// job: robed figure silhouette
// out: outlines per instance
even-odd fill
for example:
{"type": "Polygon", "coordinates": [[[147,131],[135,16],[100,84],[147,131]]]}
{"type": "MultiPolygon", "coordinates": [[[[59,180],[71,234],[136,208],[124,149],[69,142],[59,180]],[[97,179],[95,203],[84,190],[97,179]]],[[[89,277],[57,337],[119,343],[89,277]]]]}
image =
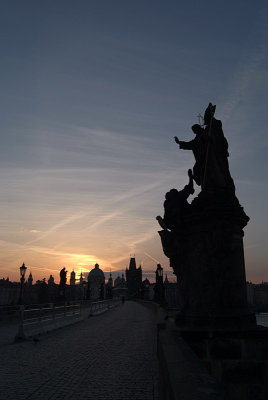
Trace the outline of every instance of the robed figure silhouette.
{"type": "Polygon", "coordinates": [[[194,139],[188,142],[180,141],[176,136],[175,139],[176,143],[179,144],[180,148],[186,150],[192,150],[195,158],[196,163],[193,168],[193,176],[196,183],[198,185],[203,189],[221,189],[235,191],[234,183],[229,170],[228,155],[228,143],[223,133],[221,121],[214,118],[216,107],[209,103],[204,115],[204,128],[197,124],[192,126],[192,129],[196,136],[194,139]]]}

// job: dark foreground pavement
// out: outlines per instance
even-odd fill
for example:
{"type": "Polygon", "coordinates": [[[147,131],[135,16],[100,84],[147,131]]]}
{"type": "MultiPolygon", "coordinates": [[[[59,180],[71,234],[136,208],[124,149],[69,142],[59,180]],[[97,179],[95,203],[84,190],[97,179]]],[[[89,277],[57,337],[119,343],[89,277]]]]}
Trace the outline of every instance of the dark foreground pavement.
{"type": "Polygon", "coordinates": [[[6,400],[33,399],[46,399],[133,400],[158,400],[157,387],[156,336],[155,314],[151,309],[134,302],[127,302],[122,305],[101,315],[87,319],[83,322],[40,336],[39,341],[30,341],[13,344],[9,344],[0,347],[0,399],[6,400]]]}

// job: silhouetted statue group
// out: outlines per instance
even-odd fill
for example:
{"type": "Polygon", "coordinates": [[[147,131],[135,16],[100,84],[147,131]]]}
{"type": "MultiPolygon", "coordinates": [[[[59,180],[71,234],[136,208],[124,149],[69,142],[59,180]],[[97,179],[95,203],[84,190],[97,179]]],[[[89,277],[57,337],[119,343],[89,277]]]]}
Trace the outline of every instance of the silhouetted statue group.
{"type": "Polygon", "coordinates": [[[195,158],[196,162],[193,168],[193,177],[197,185],[201,186],[203,188],[221,188],[232,190],[234,191],[234,184],[229,171],[228,158],[228,143],[223,133],[221,121],[215,119],[214,117],[216,106],[210,103],[205,111],[204,118],[204,128],[197,124],[192,126],[192,130],[196,135],[194,139],[189,142],[180,141],[176,136],[175,141],[179,144],[181,149],[188,150],[192,150],[195,158]]]}
{"type": "MultiPolygon", "coordinates": [[[[229,166],[228,159],[229,155],[228,148],[228,143],[223,133],[221,121],[214,118],[216,106],[210,103],[205,111],[203,121],[203,125],[196,124],[192,126],[192,130],[196,136],[194,139],[188,142],[179,140],[177,136],[174,137],[176,143],[184,150],[192,150],[195,159],[195,163],[192,170],[188,170],[189,182],[181,191],[173,189],[166,193],[166,199],[164,203],[164,218],[157,217],[158,222],[163,229],[173,230],[179,227],[183,222],[183,218],[198,209],[224,202],[225,205],[239,206],[238,200],[235,196],[235,186],[229,170],[229,166]],[[194,193],[194,188],[193,181],[199,186],[201,186],[201,193],[190,205],[187,200],[190,195],[194,193]]],[[[248,222],[248,217],[244,214],[245,221],[248,222]]],[[[243,213],[241,207],[239,207],[241,212],[243,213]]]]}
{"type": "Polygon", "coordinates": [[[189,182],[182,190],[172,189],[165,195],[163,218],[158,215],[157,219],[163,231],[159,231],[164,253],[170,260],[170,264],[178,280],[180,296],[180,309],[186,321],[200,324],[201,320],[205,324],[220,320],[217,315],[221,314],[224,321],[235,319],[241,314],[241,320],[255,323],[253,318],[249,317],[247,309],[246,286],[243,246],[243,229],[249,220],[235,195],[235,186],[229,170],[228,155],[228,143],[224,135],[221,121],[214,118],[216,107],[210,103],[205,111],[202,124],[196,124],[191,127],[196,137],[189,142],[181,141],[175,135],[175,142],[184,150],[192,150],[195,160],[194,168],[188,171],[189,182]],[[194,182],[201,187],[200,193],[189,204],[188,199],[194,192],[194,182]]]}

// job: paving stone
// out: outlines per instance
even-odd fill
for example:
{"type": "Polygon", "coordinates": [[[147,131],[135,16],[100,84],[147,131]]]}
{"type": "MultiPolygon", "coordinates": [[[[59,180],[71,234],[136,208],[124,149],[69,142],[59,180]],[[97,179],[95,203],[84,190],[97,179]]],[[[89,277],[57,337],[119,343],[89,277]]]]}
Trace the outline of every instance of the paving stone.
{"type": "Polygon", "coordinates": [[[53,399],[122,400],[158,400],[157,385],[156,333],[156,323],[155,316],[152,310],[135,302],[126,302],[125,304],[111,310],[104,314],[87,319],[83,322],[40,336],[38,341],[29,341],[1,346],[0,385],[0,400],[24,399],[43,400],[53,399]]]}

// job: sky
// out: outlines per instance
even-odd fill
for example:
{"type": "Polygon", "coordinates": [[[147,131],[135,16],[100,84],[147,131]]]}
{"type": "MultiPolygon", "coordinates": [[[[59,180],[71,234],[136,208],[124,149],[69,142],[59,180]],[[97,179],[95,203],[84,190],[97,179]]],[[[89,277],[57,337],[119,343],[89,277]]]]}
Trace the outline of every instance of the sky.
{"type": "Polygon", "coordinates": [[[159,227],[155,217],[163,214],[164,195],[172,188],[182,188],[187,182],[187,170],[195,164],[192,152],[183,152],[174,142],[175,135],[184,140],[192,140],[191,126],[198,121],[197,114],[203,114],[209,102],[217,105],[216,118],[222,120],[224,133],[229,143],[229,161],[231,174],[235,182],[237,197],[250,218],[244,238],[247,279],[254,282],[268,281],[267,262],[268,251],[267,184],[267,112],[268,88],[267,69],[268,7],[265,1],[180,1],[54,0],[0,1],[1,90],[0,203],[0,278],[9,276],[11,280],[19,280],[19,268],[23,260],[36,281],[52,274],[58,282],[60,270],[64,265],[69,272],[74,269],[77,273],[90,271],[96,262],[104,272],[113,272],[115,277],[128,266],[130,255],[135,255],[137,263],[142,265],[144,276],[153,277],[158,261],[172,279],[168,258],[164,256],[158,233],[159,227]]]}

